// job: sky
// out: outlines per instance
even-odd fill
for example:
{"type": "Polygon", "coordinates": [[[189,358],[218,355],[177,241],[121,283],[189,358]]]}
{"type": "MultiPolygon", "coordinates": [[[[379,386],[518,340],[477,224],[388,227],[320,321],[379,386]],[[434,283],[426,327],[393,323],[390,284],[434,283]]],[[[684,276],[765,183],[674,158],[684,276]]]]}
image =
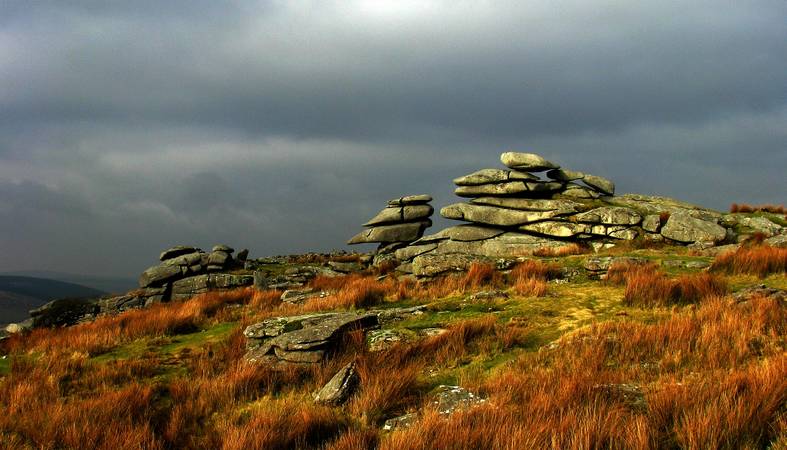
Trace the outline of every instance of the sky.
{"type": "MultiPolygon", "coordinates": [[[[784,204],[787,192],[787,3],[782,0],[600,1],[576,0],[487,1],[334,1],[96,0],[1,0],[0,5],[0,271],[45,270],[108,276],[135,276],[156,261],[160,250],[179,243],[209,248],[217,242],[250,249],[252,257],[347,248],[344,243],[390,199],[407,194],[431,193],[436,209],[456,201],[451,179],[479,169],[500,167],[499,154],[505,151],[535,152],[563,166],[613,179],[619,192],[666,195],[724,211],[733,202],[784,204]]],[[[451,223],[437,219],[432,232],[451,223]]]]}

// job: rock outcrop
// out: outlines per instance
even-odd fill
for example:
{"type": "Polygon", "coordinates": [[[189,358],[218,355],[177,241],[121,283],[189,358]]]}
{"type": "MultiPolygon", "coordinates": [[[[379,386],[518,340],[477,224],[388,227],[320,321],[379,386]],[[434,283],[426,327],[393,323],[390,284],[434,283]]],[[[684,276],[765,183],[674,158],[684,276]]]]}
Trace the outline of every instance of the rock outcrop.
{"type": "Polygon", "coordinates": [[[378,257],[374,263],[378,264],[385,260],[397,250],[422,237],[424,230],[432,225],[430,218],[434,211],[433,207],[429,203],[433,199],[427,194],[405,196],[388,201],[386,207],[362,226],[368,228],[349,239],[348,244],[379,243],[377,253],[378,257]]]}
{"type": "Polygon", "coordinates": [[[378,324],[378,317],[375,313],[359,314],[348,312],[336,312],[274,318],[247,327],[244,331],[247,342],[247,350],[246,359],[250,361],[273,363],[288,363],[305,364],[321,362],[329,351],[335,350],[342,336],[350,330],[375,328],[378,324]]]}
{"type": "MultiPolygon", "coordinates": [[[[456,185],[455,193],[467,201],[446,206],[439,211],[444,218],[466,222],[414,240],[415,224],[427,217],[431,207],[405,213],[404,207],[420,203],[407,203],[406,197],[389,203],[394,210],[385,210],[367,223],[370,229],[354,237],[350,242],[382,242],[374,261],[394,259],[400,264],[397,270],[419,276],[432,276],[449,270],[463,270],[475,259],[513,258],[530,255],[546,248],[559,248],[576,242],[595,248],[606,248],[620,242],[638,239],[704,248],[734,241],[737,229],[751,229],[771,236],[780,233],[781,227],[771,222],[725,216],[717,212],[668,198],[630,194],[615,196],[615,183],[603,177],[564,168],[536,154],[509,152],[502,154],[500,160],[507,168],[481,169],[453,180],[456,185]],[[398,219],[396,232],[377,228],[387,226],[398,219]],[[404,228],[402,224],[410,224],[413,228],[404,228]],[[394,236],[400,239],[393,246],[394,236]]],[[[420,204],[424,205],[429,197],[424,196],[420,204]]]]}

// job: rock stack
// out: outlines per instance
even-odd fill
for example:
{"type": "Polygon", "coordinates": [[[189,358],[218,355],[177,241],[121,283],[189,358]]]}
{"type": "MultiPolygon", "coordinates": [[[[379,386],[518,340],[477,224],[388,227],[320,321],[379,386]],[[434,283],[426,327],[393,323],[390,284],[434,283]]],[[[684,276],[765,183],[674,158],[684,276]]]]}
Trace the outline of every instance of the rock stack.
{"type": "MultiPolygon", "coordinates": [[[[478,259],[486,258],[490,260],[526,256],[547,248],[559,248],[571,243],[584,243],[597,249],[636,238],[695,245],[706,244],[713,245],[730,239],[730,230],[720,225],[722,215],[717,212],[667,198],[636,195],[615,196],[614,182],[601,177],[563,168],[536,154],[508,152],[500,156],[505,169],[482,169],[455,179],[456,194],[470,200],[445,206],[440,212],[443,217],[469,223],[448,228],[409,244],[396,247],[392,255],[400,262],[399,271],[422,276],[430,276],[448,270],[461,270],[478,259]]],[[[363,233],[350,242],[362,242],[363,233]]]]}
{"type": "Polygon", "coordinates": [[[225,245],[215,245],[210,252],[205,252],[198,248],[187,246],[176,246],[163,251],[158,259],[162,262],[145,270],[139,277],[140,290],[136,292],[136,297],[142,297],[147,303],[163,301],[187,299],[195,295],[213,290],[221,290],[253,284],[253,277],[228,274],[223,272],[242,267],[248,254],[248,250],[241,250],[235,258],[231,257],[234,249],[225,245]]]}
{"type": "Polygon", "coordinates": [[[347,244],[380,243],[377,254],[388,254],[422,237],[424,230],[432,225],[430,218],[434,211],[433,207],[428,203],[432,201],[432,196],[423,194],[406,196],[388,201],[387,206],[375,216],[363,225],[367,229],[357,234],[349,240],[347,244]]]}

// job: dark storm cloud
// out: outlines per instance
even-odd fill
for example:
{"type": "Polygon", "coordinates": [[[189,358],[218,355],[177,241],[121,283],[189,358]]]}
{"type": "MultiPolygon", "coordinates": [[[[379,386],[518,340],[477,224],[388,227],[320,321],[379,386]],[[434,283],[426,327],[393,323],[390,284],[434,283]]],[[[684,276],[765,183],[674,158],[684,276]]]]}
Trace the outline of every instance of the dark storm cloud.
{"type": "Polygon", "coordinates": [[[722,2],[391,2],[175,1],[171,2],[7,1],[0,4],[0,215],[3,249],[34,249],[43,259],[0,256],[0,269],[30,268],[135,273],[162,247],[177,242],[204,245],[222,241],[262,254],[337,247],[389,197],[412,192],[432,192],[440,205],[452,201],[450,179],[467,171],[497,164],[497,155],[508,148],[533,149],[568,166],[615,178],[620,190],[667,194],[721,208],[731,201],[784,202],[785,193],[787,98],[787,5],[782,1],[722,2]]]}

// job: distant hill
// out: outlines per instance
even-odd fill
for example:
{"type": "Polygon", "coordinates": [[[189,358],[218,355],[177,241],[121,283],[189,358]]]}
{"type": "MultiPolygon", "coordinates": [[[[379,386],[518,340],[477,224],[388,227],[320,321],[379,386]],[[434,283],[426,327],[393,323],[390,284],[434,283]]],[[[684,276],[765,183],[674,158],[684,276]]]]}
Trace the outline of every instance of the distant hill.
{"type": "Polygon", "coordinates": [[[30,270],[26,271],[17,271],[0,273],[0,275],[19,276],[39,278],[53,280],[81,285],[108,293],[114,293],[121,294],[137,288],[137,280],[132,278],[83,275],[52,271],[30,270]]]}
{"type": "Polygon", "coordinates": [[[0,323],[9,323],[25,320],[28,316],[28,311],[57,298],[74,297],[98,297],[105,294],[104,291],[81,285],[49,279],[23,276],[10,276],[0,275],[0,323]]]}

